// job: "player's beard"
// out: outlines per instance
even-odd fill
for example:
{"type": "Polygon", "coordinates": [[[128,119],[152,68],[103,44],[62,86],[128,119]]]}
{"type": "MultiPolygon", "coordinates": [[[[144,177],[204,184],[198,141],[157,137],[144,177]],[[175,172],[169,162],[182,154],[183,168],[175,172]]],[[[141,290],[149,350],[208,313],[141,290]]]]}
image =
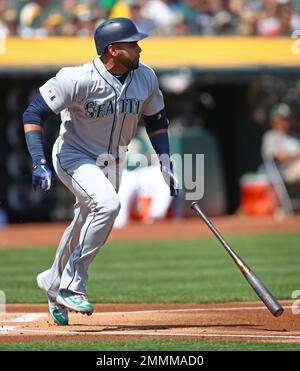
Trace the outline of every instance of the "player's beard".
{"type": "Polygon", "coordinates": [[[119,62],[126,68],[128,69],[128,71],[134,70],[138,68],[139,66],[139,57],[138,57],[134,60],[132,60],[126,57],[121,55],[119,58],[119,62]]]}

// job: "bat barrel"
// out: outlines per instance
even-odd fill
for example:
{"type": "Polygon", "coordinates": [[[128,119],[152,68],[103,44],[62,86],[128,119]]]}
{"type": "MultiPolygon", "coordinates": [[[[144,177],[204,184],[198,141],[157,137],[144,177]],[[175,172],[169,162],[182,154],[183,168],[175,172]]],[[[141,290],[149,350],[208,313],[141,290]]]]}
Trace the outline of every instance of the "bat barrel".
{"type": "Polygon", "coordinates": [[[268,289],[263,284],[257,276],[251,270],[246,264],[236,253],[226,241],[202,211],[199,206],[197,202],[191,202],[191,208],[195,210],[197,214],[201,217],[229,254],[247,280],[250,285],[272,314],[272,315],[276,317],[280,316],[283,312],[283,308],[276,300],[268,289]]]}
{"type": "Polygon", "coordinates": [[[263,284],[260,280],[255,274],[254,272],[250,271],[244,274],[245,277],[256,293],[260,298],[272,314],[272,315],[276,317],[280,316],[283,312],[284,311],[283,307],[279,304],[268,289],[263,284]]]}

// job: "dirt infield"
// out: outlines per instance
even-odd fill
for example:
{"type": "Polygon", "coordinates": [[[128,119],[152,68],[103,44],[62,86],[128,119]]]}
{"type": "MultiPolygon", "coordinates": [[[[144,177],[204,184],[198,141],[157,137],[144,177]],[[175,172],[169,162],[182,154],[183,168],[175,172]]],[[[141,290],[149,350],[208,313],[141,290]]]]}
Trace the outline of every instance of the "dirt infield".
{"type": "Polygon", "coordinates": [[[285,310],[282,316],[275,319],[260,302],[252,302],[217,304],[183,304],[179,305],[171,304],[166,305],[158,304],[143,305],[107,304],[97,304],[93,315],[89,317],[70,313],[70,326],[59,326],[55,325],[48,314],[46,305],[11,304],[7,306],[7,312],[0,315],[0,343],[9,343],[43,341],[90,340],[127,340],[147,338],[189,339],[200,340],[215,340],[288,343],[300,343],[300,324],[297,316],[292,313],[291,308],[292,302],[284,301],[285,310]]]}
{"type": "MultiPolygon", "coordinates": [[[[109,241],[122,241],[135,240],[133,241],[172,239],[189,238],[208,236],[212,236],[211,232],[199,218],[188,218],[190,219],[166,220],[147,225],[136,222],[132,222],[127,228],[119,230],[114,229],[109,237],[109,241]]],[[[239,215],[216,217],[211,219],[215,225],[223,235],[234,234],[267,233],[294,232],[300,232],[300,215],[279,220],[275,220],[270,217],[250,217],[239,215]]],[[[67,225],[66,223],[42,223],[38,224],[22,224],[10,225],[4,228],[0,229],[0,248],[7,247],[56,245],[67,225]]]]}

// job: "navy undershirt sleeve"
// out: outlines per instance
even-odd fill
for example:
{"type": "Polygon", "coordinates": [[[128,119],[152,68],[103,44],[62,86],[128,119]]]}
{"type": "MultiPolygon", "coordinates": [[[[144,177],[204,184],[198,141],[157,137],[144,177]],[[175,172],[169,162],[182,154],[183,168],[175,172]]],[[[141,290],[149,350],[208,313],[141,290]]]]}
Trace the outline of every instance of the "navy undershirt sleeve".
{"type": "Polygon", "coordinates": [[[38,93],[29,105],[25,111],[23,115],[23,124],[33,123],[36,124],[43,125],[43,122],[50,116],[54,114],[54,113],[49,107],[45,101],[40,93],[38,93]]]}
{"type": "MultiPolygon", "coordinates": [[[[50,116],[55,113],[50,109],[39,92],[37,95],[29,105],[23,115],[23,124],[36,124],[42,126],[44,121],[50,116]]],[[[25,133],[26,143],[30,154],[34,165],[46,163],[43,144],[42,131],[38,130],[33,130],[25,133]]]]}

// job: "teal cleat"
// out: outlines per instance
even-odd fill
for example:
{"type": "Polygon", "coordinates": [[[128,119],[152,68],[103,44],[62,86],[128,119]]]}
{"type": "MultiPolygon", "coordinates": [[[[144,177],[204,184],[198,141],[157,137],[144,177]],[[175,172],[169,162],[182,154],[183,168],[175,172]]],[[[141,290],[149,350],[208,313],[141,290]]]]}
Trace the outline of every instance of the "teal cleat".
{"type": "Polygon", "coordinates": [[[48,304],[49,312],[54,321],[57,325],[68,325],[68,309],[65,307],[59,304],[55,301],[54,301],[49,298],[48,300],[48,304]]]}
{"type": "Polygon", "coordinates": [[[93,305],[89,303],[85,296],[86,295],[73,293],[74,292],[60,290],[56,299],[57,303],[64,306],[70,310],[73,311],[85,314],[90,315],[93,313],[94,309],[93,305]]]}
{"type": "Polygon", "coordinates": [[[68,325],[68,309],[64,306],[61,305],[56,302],[55,298],[51,297],[47,292],[43,285],[42,281],[42,277],[40,273],[37,277],[37,284],[40,289],[47,294],[48,298],[48,307],[50,315],[54,321],[57,325],[68,325]]]}

